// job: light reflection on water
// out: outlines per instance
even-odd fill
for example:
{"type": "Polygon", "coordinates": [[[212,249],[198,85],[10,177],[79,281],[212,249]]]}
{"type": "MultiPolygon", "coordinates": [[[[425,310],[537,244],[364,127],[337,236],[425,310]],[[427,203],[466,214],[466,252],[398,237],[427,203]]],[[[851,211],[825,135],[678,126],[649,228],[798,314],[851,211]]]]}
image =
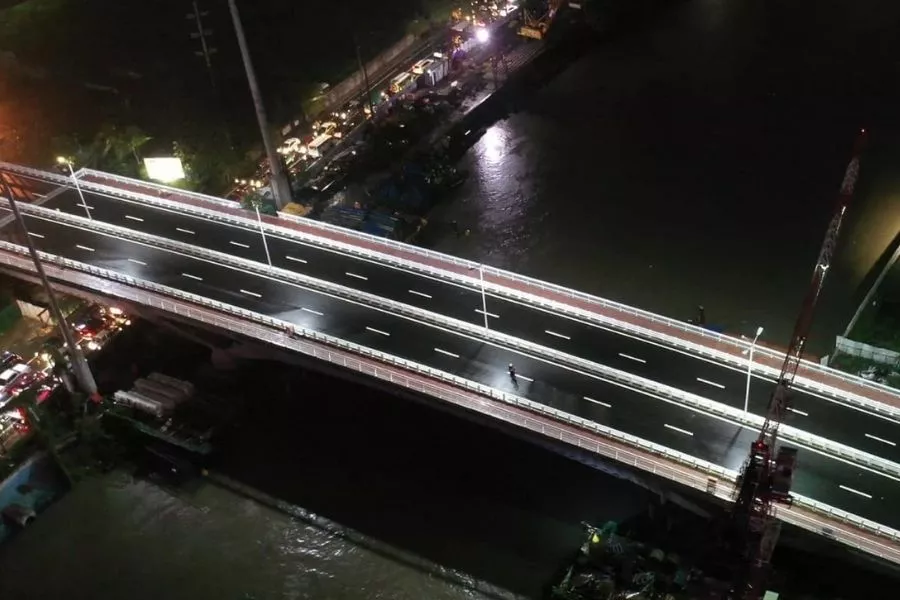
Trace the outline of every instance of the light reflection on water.
{"type": "Polygon", "coordinates": [[[874,132],[837,259],[820,304],[810,349],[825,355],[855,307],[851,302],[859,281],[897,231],[896,122],[895,98],[900,94],[893,64],[884,58],[900,52],[900,40],[884,26],[885,18],[900,19],[900,4],[876,0],[877,7],[846,3],[827,7],[810,0],[779,5],[703,0],[673,4],[669,13],[653,25],[593,49],[529,97],[524,109],[488,129],[460,163],[471,175],[431,216],[434,224],[456,219],[471,236],[428,241],[434,248],[685,320],[695,316],[697,305],[705,305],[710,322],[736,333],[748,333],[763,322],[770,343],[787,345],[858,128],[864,125],[874,132]]]}
{"type": "Polygon", "coordinates": [[[356,600],[360,598],[408,600],[481,600],[482,596],[355,545],[334,534],[306,524],[217,487],[207,484],[194,494],[182,498],[120,473],[84,483],[39,518],[31,528],[0,551],[0,597],[13,599],[130,598],[135,600],[182,599],[297,599],[318,598],[356,600]]]}

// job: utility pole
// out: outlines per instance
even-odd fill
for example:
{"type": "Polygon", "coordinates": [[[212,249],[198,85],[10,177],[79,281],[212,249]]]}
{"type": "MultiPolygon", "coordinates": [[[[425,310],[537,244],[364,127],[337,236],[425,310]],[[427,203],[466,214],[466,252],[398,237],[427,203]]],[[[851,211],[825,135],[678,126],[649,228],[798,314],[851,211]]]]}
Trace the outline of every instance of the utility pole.
{"type": "Polygon", "coordinates": [[[203,25],[202,18],[208,15],[208,11],[200,11],[197,0],[192,0],[192,4],[193,12],[187,14],[186,18],[195,22],[196,27],[196,31],[190,34],[191,39],[200,39],[201,50],[196,52],[197,56],[202,56],[206,65],[212,87],[216,90],[216,84],[211,61],[211,55],[217,52],[216,48],[209,45],[207,41],[207,36],[211,36],[213,30],[204,29],[203,25]]]}
{"type": "Polygon", "coordinates": [[[7,182],[3,180],[3,187],[16,221],[20,229],[33,261],[40,280],[48,297],[51,310],[66,344],[68,348],[74,374],[81,390],[93,399],[97,397],[98,391],[96,383],[85,358],[80,348],[75,341],[74,336],[60,308],[53,290],[44,270],[37,251],[11,191],[7,182]]]}
{"type": "Polygon", "coordinates": [[[352,31],[352,39],[355,47],[356,55],[359,67],[363,75],[364,81],[364,99],[370,110],[370,116],[374,118],[375,112],[373,102],[371,96],[371,89],[369,81],[367,69],[361,57],[361,51],[355,31],[352,31]]]}
{"type": "Polygon", "coordinates": [[[229,0],[229,6],[251,93],[254,103],[257,117],[271,173],[270,180],[275,201],[277,208],[281,209],[293,199],[290,184],[272,139],[262,98],[249,52],[242,24],[235,0],[229,0]]]}

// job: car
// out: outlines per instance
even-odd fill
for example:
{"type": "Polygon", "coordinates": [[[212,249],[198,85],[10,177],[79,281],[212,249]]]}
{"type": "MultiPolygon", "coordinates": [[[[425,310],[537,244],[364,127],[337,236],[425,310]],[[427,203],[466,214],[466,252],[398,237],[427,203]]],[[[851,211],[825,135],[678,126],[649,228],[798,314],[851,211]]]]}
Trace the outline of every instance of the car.
{"type": "Polygon", "coordinates": [[[85,339],[92,339],[108,327],[107,321],[102,317],[94,315],[90,315],[73,323],[72,325],[75,332],[85,339]]]}
{"type": "Polygon", "coordinates": [[[4,370],[9,368],[16,364],[23,362],[22,357],[12,352],[7,351],[3,351],[0,355],[0,370],[4,370]]]}
{"type": "Polygon", "coordinates": [[[29,365],[22,363],[18,363],[0,373],[0,388],[6,390],[22,376],[33,371],[29,365]]]}
{"type": "Polygon", "coordinates": [[[46,401],[52,394],[56,389],[58,385],[57,380],[53,379],[49,380],[49,382],[45,380],[40,386],[37,393],[36,402],[40,404],[46,401]]]}
{"type": "Polygon", "coordinates": [[[39,382],[45,379],[46,375],[40,371],[35,371],[31,371],[23,374],[7,387],[7,392],[10,397],[15,397],[39,382]]]}

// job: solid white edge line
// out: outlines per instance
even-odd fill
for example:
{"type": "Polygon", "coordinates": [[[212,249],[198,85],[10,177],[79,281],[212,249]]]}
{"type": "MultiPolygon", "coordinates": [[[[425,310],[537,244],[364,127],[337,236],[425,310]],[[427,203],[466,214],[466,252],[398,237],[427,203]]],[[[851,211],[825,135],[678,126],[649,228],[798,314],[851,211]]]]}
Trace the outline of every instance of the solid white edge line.
{"type": "Polygon", "coordinates": [[[802,416],[810,416],[807,412],[797,409],[791,407],[787,407],[787,410],[802,416]]]}
{"type": "Polygon", "coordinates": [[[389,337],[391,334],[382,330],[381,330],[367,326],[366,325],[365,329],[371,332],[379,334],[383,336],[389,337]]]}
{"type": "Polygon", "coordinates": [[[692,437],[694,436],[693,432],[665,423],[664,427],[675,431],[692,437]]]}
{"type": "Polygon", "coordinates": [[[499,315],[488,312],[486,314],[482,309],[476,308],[475,311],[476,312],[480,314],[485,314],[490,317],[495,318],[499,318],[499,315]]]}
{"type": "MultiPolygon", "coordinates": [[[[504,296],[498,296],[504,301],[521,305],[560,318],[566,319],[599,329],[657,347],[666,351],[679,353],[695,360],[699,360],[720,368],[724,368],[740,373],[742,369],[724,362],[686,352],[680,349],[661,344],[653,340],[649,340],[593,322],[541,307],[523,303],[517,299],[504,296]]],[[[379,261],[293,237],[289,237],[272,232],[270,235],[292,244],[310,247],[316,250],[364,261],[382,268],[388,268],[444,284],[449,284],[470,291],[476,289],[467,284],[444,280],[424,273],[379,261]]],[[[821,395],[809,390],[802,390],[804,394],[817,397],[844,407],[897,424],[896,420],[881,414],[871,412],[855,405],[843,403],[837,399],[821,395]]],[[[161,208],[160,210],[192,218],[203,219],[176,210],[161,208]]],[[[753,372],[752,377],[771,382],[775,380],[753,372]]],[[[113,199],[137,204],[137,200],[112,197],[113,199]]],[[[246,230],[243,226],[227,223],[232,228],[246,230]]],[[[702,381],[723,389],[723,385],[712,382],[702,381]]],[[[177,228],[175,229],[193,235],[193,231],[177,228]]],[[[499,315],[487,313],[491,317],[499,319],[499,315]]],[[[480,308],[474,310],[479,313],[485,314],[480,308]]]]}
{"type": "Polygon", "coordinates": [[[711,381],[703,378],[697,377],[696,380],[702,383],[721,389],[725,389],[725,386],[716,382],[711,381]]]}
{"type": "Polygon", "coordinates": [[[524,381],[533,382],[534,380],[535,379],[529,377],[517,374],[516,373],[516,378],[526,380],[524,381]]]}
{"type": "MultiPolygon", "coordinates": [[[[361,306],[367,306],[371,309],[461,337],[506,350],[534,360],[555,366],[574,373],[660,401],[697,414],[729,424],[740,429],[747,429],[747,425],[713,413],[707,412],[646,390],[636,389],[617,381],[573,367],[560,364],[542,357],[526,353],[456,331],[450,330],[442,326],[401,315],[376,307],[365,305],[357,301],[323,291],[238,268],[166,248],[157,247],[140,241],[127,242],[156,251],[182,256],[217,267],[244,273],[283,284],[304,289],[319,295],[361,306]]],[[[792,445],[824,457],[896,482],[900,483],[900,477],[894,476],[867,466],[824,451],[792,439],[792,445]]],[[[115,239],[121,239],[109,234],[95,231],[80,226],[58,223],[46,217],[37,216],[36,219],[46,221],[52,224],[88,232],[115,239]]],[[[302,306],[300,310],[321,316],[325,314],[302,306]]],[[[849,408],[853,406],[840,404],[849,408]]],[[[526,377],[521,378],[532,381],[526,377]]]]}
{"type": "Polygon", "coordinates": [[[566,335],[554,332],[549,330],[545,330],[545,333],[552,336],[557,337],[562,339],[571,340],[571,337],[566,335]]]}
{"type": "Polygon", "coordinates": [[[242,289],[239,291],[245,294],[259,298],[263,297],[262,296],[261,294],[254,292],[242,289]]]}
{"type": "Polygon", "coordinates": [[[844,485],[840,483],[839,488],[854,494],[864,497],[871,500],[873,496],[869,494],[844,485]]]}
{"type": "Polygon", "coordinates": [[[612,405],[608,403],[597,400],[594,399],[583,395],[583,399],[589,402],[600,405],[607,408],[612,408],[612,405]]]}
{"type": "Polygon", "coordinates": [[[144,266],[148,266],[146,262],[131,258],[126,259],[130,262],[144,266]]]}
{"type": "Polygon", "coordinates": [[[288,260],[305,264],[309,263],[308,262],[307,260],[295,257],[289,255],[285,255],[285,258],[288,260]]]}
{"type": "Polygon", "coordinates": [[[93,248],[88,247],[80,244],[76,244],[76,248],[77,248],[88,251],[94,252],[96,250],[93,248]]]}
{"type": "Polygon", "coordinates": [[[866,437],[874,440],[894,447],[898,444],[889,440],[885,439],[867,433],[863,435],[866,437]]]}
{"type": "Polygon", "coordinates": [[[79,203],[75,205],[82,208],[86,208],[90,210],[95,210],[95,207],[88,205],[84,203],[79,203]]]}
{"type": "Polygon", "coordinates": [[[408,290],[409,293],[415,295],[426,298],[431,299],[432,299],[432,296],[428,294],[420,292],[413,290],[408,290]]]}
{"type": "Polygon", "coordinates": [[[442,354],[455,358],[460,358],[460,356],[459,355],[442,349],[435,347],[434,350],[435,351],[442,354]]]}
{"type": "Polygon", "coordinates": [[[250,247],[249,245],[242,243],[234,241],[229,241],[229,243],[235,246],[240,247],[247,249],[251,248],[250,247]]]}
{"type": "MultiPolygon", "coordinates": [[[[590,378],[642,395],[714,420],[730,424],[739,429],[747,429],[747,425],[713,413],[707,412],[646,390],[633,388],[621,382],[576,368],[551,361],[543,357],[530,354],[480,339],[468,334],[450,330],[443,326],[425,322],[376,307],[365,305],[357,301],[342,297],[329,292],[322,291],[231,266],[200,257],[165,248],[156,247],[140,241],[128,241],[130,243],[156,251],[183,256],[202,263],[243,273],[306,290],[319,295],[359,306],[368,306],[368,308],[464,338],[508,351],[590,378]]],[[[896,482],[900,483],[900,478],[822,450],[794,440],[792,444],[797,447],[824,457],[896,482]]],[[[61,226],[88,232],[115,239],[120,239],[115,236],[78,226],[63,224],[61,226]]],[[[303,307],[300,309],[323,317],[323,313],[303,307]]],[[[55,225],[61,225],[48,218],[39,216],[35,219],[43,220],[55,225]]]]}
{"type": "Polygon", "coordinates": [[[134,220],[134,221],[143,222],[144,220],[143,218],[137,217],[130,215],[125,215],[125,219],[134,220]]]}
{"type": "Polygon", "coordinates": [[[181,273],[182,276],[187,278],[192,279],[199,281],[203,281],[203,278],[198,276],[187,273],[181,273]]]}
{"type": "Polygon", "coordinates": [[[35,237],[44,239],[46,237],[42,234],[39,234],[34,232],[30,232],[29,230],[29,235],[35,237]]]}
{"type": "MultiPolygon", "coordinates": [[[[691,353],[679,348],[670,346],[601,324],[570,315],[548,309],[544,307],[526,303],[514,298],[496,295],[488,292],[488,296],[512,303],[553,316],[562,318],[604,331],[610,334],[625,337],[641,343],[656,347],[667,352],[677,353],[696,361],[700,361],[717,367],[746,375],[747,367],[739,367],[725,362],[721,362],[710,357],[691,353]]],[[[900,420],[886,415],[874,412],[858,405],[845,402],[838,398],[826,396],[808,388],[803,388],[799,393],[826,401],[846,409],[854,410],[889,422],[895,425],[900,425],[900,420]]],[[[439,282],[448,283],[464,289],[473,289],[468,286],[454,282],[449,282],[395,266],[384,264],[388,267],[415,274],[421,277],[439,282]]],[[[753,370],[752,378],[768,383],[775,383],[776,379],[753,370]]]]}
{"type": "MultiPolygon", "coordinates": [[[[625,331],[614,329],[606,325],[565,314],[562,312],[531,304],[527,304],[517,299],[505,296],[488,295],[560,318],[566,319],[657,347],[669,352],[676,352],[693,359],[702,361],[715,366],[737,372],[747,372],[744,368],[705,356],[690,353],[685,350],[662,344],[654,340],[650,340],[625,331]]],[[[477,291],[478,288],[465,283],[442,279],[433,275],[349,252],[315,243],[297,236],[287,236],[271,231],[269,235],[295,245],[305,246],[316,250],[364,261],[382,268],[388,268],[440,283],[452,285],[468,291],[477,291]]],[[[897,419],[867,410],[859,406],[842,402],[838,399],[822,395],[805,388],[801,393],[822,399],[837,405],[888,421],[894,424],[900,424],[897,419]]],[[[193,215],[173,208],[152,206],[153,210],[174,214],[184,217],[211,222],[216,222],[212,219],[193,215]]],[[[95,191],[95,195],[121,202],[145,206],[135,198],[112,196],[103,192],[95,191]]],[[[754,372],[752,377],[772,383],[776,381],[770,377],[754,372]]],[[[248,227],[225,222],[225,226],[246,231],[248,227]]],[[[176,227],[177,231],[195,235],[193,231],[176,227]]]]}
{"type": "Polygon", "coordinates": [[[628,354],[622,353],[618,353],[618,356],[636,362],[644,364],[648,362],[645,360],[628,354]]]}
{"type": "Polygon", "coordinates": [[[350,272],[345,272],[345,276],[346,275],[350,277],[355,278],[366,281],[369,279],[367,277],[350,272]]]}

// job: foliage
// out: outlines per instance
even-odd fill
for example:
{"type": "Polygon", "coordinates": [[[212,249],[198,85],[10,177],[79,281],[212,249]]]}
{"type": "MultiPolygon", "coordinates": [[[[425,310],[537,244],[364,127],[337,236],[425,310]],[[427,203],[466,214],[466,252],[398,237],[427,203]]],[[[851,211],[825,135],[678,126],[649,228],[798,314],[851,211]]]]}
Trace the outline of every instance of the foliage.
{"type": "Polygon", "coordinates": [[[36,36],[32,33],[37,30],[47,33],[60,23],[59,15],[68,4],[69,0],[26,0],[0,11],[0,49],[11,48],[21,49],[22,47],[40,43],[42,36],[36,36]]]}
{"type": "Polygon", "coordinates": [[[258,160],[258,152],[248,152],[243,156],[233,149],[222,131],[216,130],[208,133],[205,139],[195,136],[175,142],[173,146],[173,154],[181,159],[186,173],[186,179],[181,186],[193,190],[219,194],[228,189],[235,179],[254,171],[258,160]]]}

